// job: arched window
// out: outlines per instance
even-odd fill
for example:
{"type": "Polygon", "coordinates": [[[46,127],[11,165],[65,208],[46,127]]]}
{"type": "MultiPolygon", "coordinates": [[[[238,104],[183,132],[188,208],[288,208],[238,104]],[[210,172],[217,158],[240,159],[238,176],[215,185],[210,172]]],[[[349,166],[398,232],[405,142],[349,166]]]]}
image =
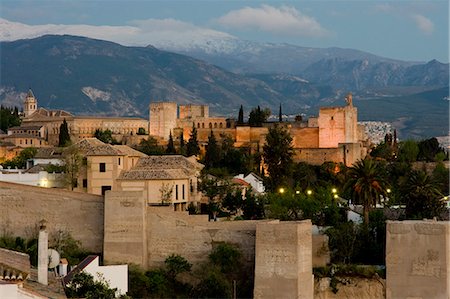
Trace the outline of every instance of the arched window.
{"type": "Polygon", "coordinates": [[[217,123],[214,123],[214,128],[217,128],[217,123]]]}
{"type": "Polygon", "coordinates": [[[223,128],[223,123],[220,123],[219,126],[219,128],[223,128]]]}
{"type": "Polygon", "coordinates": [[[209,128],[212,128],[212,123],[209,123],[209,128]]]}

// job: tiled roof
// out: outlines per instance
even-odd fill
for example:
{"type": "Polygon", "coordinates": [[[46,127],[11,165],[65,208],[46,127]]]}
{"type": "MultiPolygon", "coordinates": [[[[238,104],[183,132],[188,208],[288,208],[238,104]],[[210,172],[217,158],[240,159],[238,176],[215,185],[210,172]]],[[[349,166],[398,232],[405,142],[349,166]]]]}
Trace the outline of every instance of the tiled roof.
{"type": "Polygon", "coordinates": [[[61,158],[64,149],[63,148],[55,147],[51,147],[47,148],[38,148],[36,155],[35,154],[34,158],[39,158],[41,159],[46,158],[50,159],[51,158],[61,158]]]}
{"type": "Polygon", "coordinates": [[[41,171],[46,171],[47,167],[51,164],[38,164],[26,170],[26,173],[39,173],[41,171]]]}
{"type": "Polygon", "coordinates": [[[74,146],[78,147],[79,149],[84,155],[89,156],[112,156],[121,155],[118,150],[114,149],[113,145],[106,144],[96,138],[87,138],[81,140],[73,145],[74,146]]]}
{"type": "Polygon", "coordinates": [[[66,285],[72,280],[73,276],[83,270],[93,261],[99,256],[96,255],[89,255],[82,261],[73,269],[65,276],[63,278],[63,284],[66,285]]]}
{"type": "Polygon", "coordinates": [[[72,114],[66,111],[62,110],[48,110],[44,108],[38,108],[33,114],[29,115],[26,119],[38,118],[45,117],[68,117],[73,116],[72,114]]]}
{"type": "Polygon", "coordinates": [[[165,155],[161,156],[151,156],[140,158],[138,162],[131,170],[122,172],[118,179],[125,180],[140,180],[163,179],[179,179],[188,178],[196,174],[196,172],[202,169],[203,165],[195,161],[193,162],[187,158],[179,155],[165,155]]]}
{"type": "Polygon", "coordinates": [[[39,130],[44,126],[16,126],[8,128],[8,130],[39,130]]]}
{"type": "Polygon", "coordinates": [[[124,155],[129,156],[142,157],[146,157],[147,155],[130,147],[126,145],[113,145],[114,148],[124,155]]]}
{"type": "Polygon", "coordinates": [[[3,248],[0,248],[0,280],[23,280],[27,279],[30,273],[31,266],[30,265],[30,258],[28,254],[23,253],[3,248]]]}

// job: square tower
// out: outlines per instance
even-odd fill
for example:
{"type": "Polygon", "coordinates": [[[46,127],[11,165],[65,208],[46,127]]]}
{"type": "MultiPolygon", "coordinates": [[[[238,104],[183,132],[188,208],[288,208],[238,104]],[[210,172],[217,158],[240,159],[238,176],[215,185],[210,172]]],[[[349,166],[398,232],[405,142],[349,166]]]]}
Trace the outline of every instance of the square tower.
{"type": "Polygon", "coordinates": [[[149,129],[150,135],[157,136],[167,140],[171,131],[176,127],[177,115],[177,103],[173,102],[155,102],[149,104],[149,129]]]}

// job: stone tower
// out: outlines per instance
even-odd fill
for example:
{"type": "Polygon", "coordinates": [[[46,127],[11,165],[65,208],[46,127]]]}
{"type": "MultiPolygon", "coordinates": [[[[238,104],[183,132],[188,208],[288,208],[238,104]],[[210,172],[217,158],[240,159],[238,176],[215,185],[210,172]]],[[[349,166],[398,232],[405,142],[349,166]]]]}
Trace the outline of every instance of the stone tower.
{"type": "Polygon", "coordinates": [[[149,118],[149,129],[150,135],[157,136],[167,140],[171,131],[176,127],[177,115],[177,103],[173,102],[154,102],[150,104],[149,109],[150,113],[149,118]]]}
{"type": "Polygon", "coordinates": [[[26,98],[24,102],[24,116],[27,117],[34,113],[37,109],[37,99],[35,98],[33,93],[31,89],[29,89],[26,98]]]}

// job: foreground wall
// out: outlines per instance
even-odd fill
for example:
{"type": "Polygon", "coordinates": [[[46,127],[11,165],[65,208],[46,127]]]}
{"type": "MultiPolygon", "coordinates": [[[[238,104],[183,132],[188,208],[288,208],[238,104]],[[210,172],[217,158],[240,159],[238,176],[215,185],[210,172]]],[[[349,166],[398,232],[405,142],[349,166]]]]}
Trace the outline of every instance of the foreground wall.
{"type": "Polygon", "coordinates": [[[44,219],[48,222],[47,227],[51,237],[56,231],[61,230],[70,232],[73,238],[82,242],[82,246],[87,250],[99,253],[102,252],[103,236],[103,197],[95,195],[74,192],[63,190],[21,185],[12,183],[0,182],[0,233],[10,233],[16,236],[27,238],[38,232],[38,224],[40,220],[44,219]]]}
{"type": "Polygon", "coordinates": [[[429,298],[440,299],[450,299],[450,222],[444,221],[387,221],[386,257],[387,283],[386,293],[388,299],[425,299],[429,298]]]}
{"type": "Polygon", "coordinates": [[[312,250],[311,220],[305,220],[296,222],[284,222],[274,221],[258,224],[256,230],[255,275],[254,298],[301,298],[308,299],[313,298],[312,250]]]}

